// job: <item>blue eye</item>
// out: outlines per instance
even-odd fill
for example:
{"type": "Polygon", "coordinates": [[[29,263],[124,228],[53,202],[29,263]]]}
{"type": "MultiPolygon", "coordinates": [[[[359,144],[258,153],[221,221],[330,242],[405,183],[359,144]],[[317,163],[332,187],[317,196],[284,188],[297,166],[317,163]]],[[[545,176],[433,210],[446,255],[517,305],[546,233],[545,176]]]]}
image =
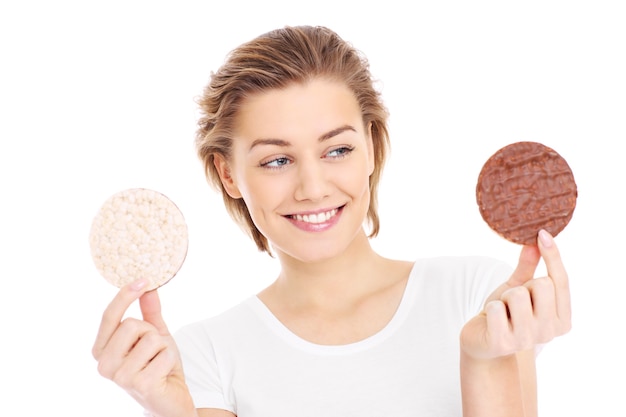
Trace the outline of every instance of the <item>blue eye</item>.
{"type": "Polygon", "coordinates": [[[332,150],[332,151],[328,152],[327,156],[333,158],[339,158],[344,157],[350,154],[354,149],[353,147],[344,146],[332,150]]]}
{"type": "Polygon", "coordinates": [[[266,168],[270,168],[274,169],[276,168],[280,168],[290,163],[289,159],[285,157],[281,157],[265,162],[261,163],[260,166],[266,168]]]}

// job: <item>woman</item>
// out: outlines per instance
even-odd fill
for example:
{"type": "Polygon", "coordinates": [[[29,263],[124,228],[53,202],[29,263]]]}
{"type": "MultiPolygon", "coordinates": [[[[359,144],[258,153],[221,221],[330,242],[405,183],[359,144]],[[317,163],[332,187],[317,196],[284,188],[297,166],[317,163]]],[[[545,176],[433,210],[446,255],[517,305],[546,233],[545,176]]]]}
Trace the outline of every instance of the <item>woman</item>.
{"type": "Polygon", "coordinates": [[[267,33],[235,49],[211,79],[199,103],[202,111],[196,145],[210,182],[222,193],[228,212],[252,237],[259,249],[276,257],[282,266],[278,277],[268,288],[219,316],[188,325],[172,337],[162,319],[157,291],[146,292],[144,279],[122,288],[105,312],[93,350],[101,374],[119,384],[151,414],[155,416],[404,416],[536,416],[535,347],[569,331],[571,314],[568,280],[552,236],[541,230],[537,245],[523,247],[515,270],[489,258],[449,257],[411,261],[388,259],[374,252],[368,240],[378,233],[377,188],[388,149],[387,112],[373,84],[366,59],[333,32],[323,27],[289,27],[267,33]],[[128,306],[139,298],[143,319],[122,319],[128,306]],[[544,259],[549,275],[532,279],[540,258],[544,259]]]}

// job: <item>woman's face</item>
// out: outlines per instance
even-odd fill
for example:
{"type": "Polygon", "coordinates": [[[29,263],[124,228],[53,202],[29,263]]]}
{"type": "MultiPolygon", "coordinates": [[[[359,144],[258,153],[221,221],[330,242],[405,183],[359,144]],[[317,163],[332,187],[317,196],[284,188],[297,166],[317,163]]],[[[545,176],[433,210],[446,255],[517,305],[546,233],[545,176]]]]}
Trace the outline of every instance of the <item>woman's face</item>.
{"type": "Polygon", "coordinates": [[[258,229],[271,243],[275,250],[301,261],[310,262],[335,256],[346,250],[359,234],[364,234],[363,227],[370,201],[369,177],[375,167],[370,129],[364,126],[358,104],[352,93],[344,84],[321,79],[315,79],[305,84],[294,84],[283,89],[270,90],[247,98],[239,110],[234,135],[232,158],[229,163],[217,157],[216,166],[231,197],[243,198],[258,229]]]}

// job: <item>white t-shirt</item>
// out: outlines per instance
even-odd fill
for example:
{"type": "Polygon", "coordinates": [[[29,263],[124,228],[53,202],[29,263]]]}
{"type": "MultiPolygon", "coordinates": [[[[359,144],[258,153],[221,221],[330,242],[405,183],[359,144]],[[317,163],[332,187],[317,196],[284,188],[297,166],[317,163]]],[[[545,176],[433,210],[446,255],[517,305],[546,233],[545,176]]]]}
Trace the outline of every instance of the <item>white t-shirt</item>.
{"type": "Polygon", "coordinates": [[[461,416],[459,356],[459,336],[462,326],[482,309],[485,298],[510,276],[511,268],[502,262],[482,257],[440,257],[417,260],[412,270],[402,299],[396,313],[384,329],[368,338],[352,344],[336,346],[316,345],[300,338],[287,329],[257,297],[252,297],[235,307],[213,318],[185,326],[175,334],[181,352],[186,379],[197,408],[216,408],[231,411],[239,417],[311,417],[461,416]]]}

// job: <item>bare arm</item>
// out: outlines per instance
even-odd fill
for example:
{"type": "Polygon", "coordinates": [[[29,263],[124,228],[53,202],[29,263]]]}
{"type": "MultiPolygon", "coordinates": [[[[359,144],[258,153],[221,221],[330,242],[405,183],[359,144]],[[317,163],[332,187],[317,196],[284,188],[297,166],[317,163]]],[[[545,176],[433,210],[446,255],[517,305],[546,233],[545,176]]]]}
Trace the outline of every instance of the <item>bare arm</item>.
{"type": "Polygon", "coordinates": [[[197,409],[197,413],[198,417],[236,417],[235,414],[225,410],[215,409],[197,409]]]}
{"type": "MultiPolygon", "coordinates": [[[[228,411],[219,409],[208,409],[204,408],[202,409],[196,409],[196,414],[194,414],[194,417],[237,417],[232,413],[228,411]]],[[[152,415],[149,417],[158,417],[153,415],[152,415]]]]}
{"type": "Polygon", "coordinates": [[[461,384],[465,417],[514,416],[537,417],[537,399],[535,357],[534,351],[536,346],[568,332],[571,327],[571,310],[568,278],[555,243],[550,235],[541,230],[537,246],[525,246],[522,250],[518,265],[510,279],[496,290],[489,298],[483,311],[466,324],[461,333],[461,384]],[[534,273],[541,257],[547,266],[548,277],[534,278],[534,273]]]}
{"type": "Polygon", "coordinates": [[[534,360],[534,353],[530,351],[525,351],[503,357],[485,360],[477,360],[462,353],[461,360],[462,376],[463,416],[533,417],[537,416],[536,382],[534,360]]]}

